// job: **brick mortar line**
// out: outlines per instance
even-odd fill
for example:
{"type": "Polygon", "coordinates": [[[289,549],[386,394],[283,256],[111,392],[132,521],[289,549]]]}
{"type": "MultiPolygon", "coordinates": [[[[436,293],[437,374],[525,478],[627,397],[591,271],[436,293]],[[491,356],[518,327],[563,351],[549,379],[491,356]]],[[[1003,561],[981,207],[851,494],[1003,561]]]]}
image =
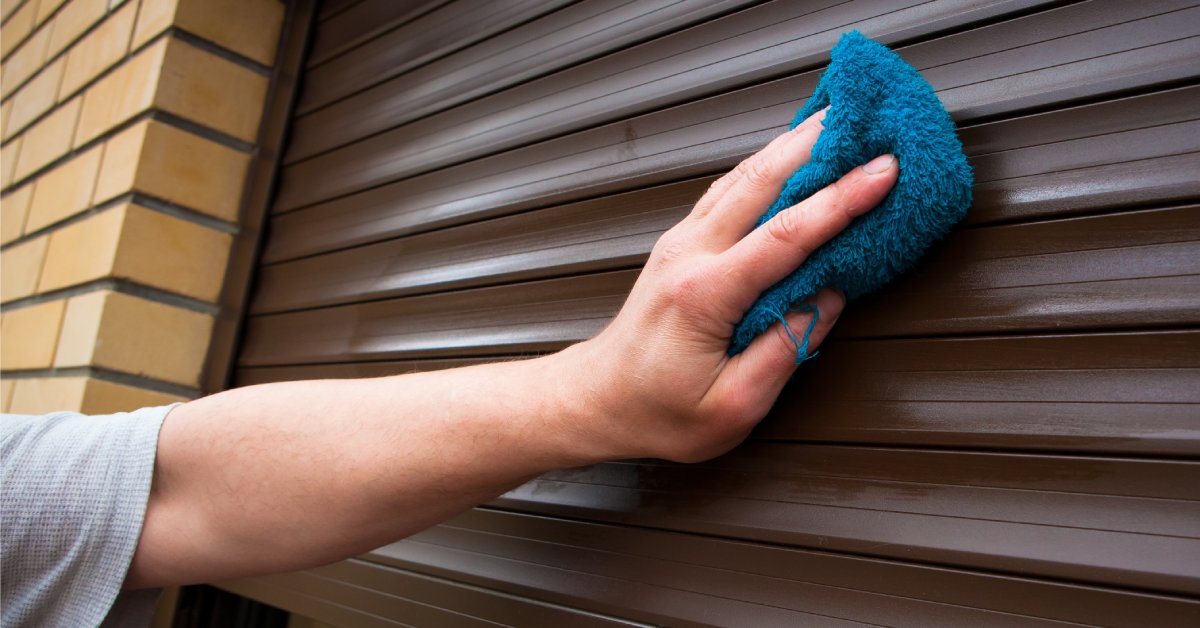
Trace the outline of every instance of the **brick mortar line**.
{"type": "Polygon", "coordinates": [[[135,191],[130,194],[132,202],[151,210],[170,216],[213,230],[232,235],[236,235],[241,232],[241,227],[236,223],[212,216],[193,208],[140,192],[135,191]]]}
{"type": "Polygon", "coordinates": [[[9,380],[36,379],[55,379],[71,377],[89,377],[94,379],[187,398],[197,398],[202,396],[199,388],[146,376],[127,373],[103,367],[102,366],[53,367],[40,369],[29,369],[10,371],[0,371],[0,375],[9,380]]]}
{"type": "MultiPolygon", "coordinates": [[[[87,28],[52,57],[48,57],[38,69],[6,94],[0,103],[9,101],[27,84],[33,80],[47,68],[60,58],[64,56],[81,41],[101,26],[114,14],[132,0],[122,0],[122,2],[114,7],[106,9],[102,17],[87,28]]],[[[29,33],[26,38],[2,60],[6,61],[21,48],[40,30],[53,21],[55,17],[68,6],[71,2],[64,2],[44,21],[29,33]]]]}
{"type": "MultiPolygon", "coordinates": [[[[0,145],[5,146],[13,142],[30,128],[76,97],[85,92],[99,82],[119,69],[130,59],[155,44],[166,36],[171,29],[167,29],[136,48],[128,52],[116,62],[104,69],[91,79],[83,84],[76,90],[65,96],[60,101],[56,100],[54,105],[31,120],[0,145]]],[[[26,81],[31,81],[47,67],[53,63],[49,62],[44,65],[26,81]]],[[[20,87],[6,95],[5,101],[11,100],[20,87]]],[[[96,24],[98,26],[106,20],[102,20],[96,24]]],[[[66,51],[70,50],[69,46],[66,51]]]]}
{"type": "MultiPolygon", "coordinates": [[[[275,68],[267,66],[176,26],[170,26],[142,44],[126,53],[123,57],[72,92],[17,130],[8,139],[3,141],[0,146],[9,145],[31,128],[114,72],[124,66],[125,62],[161,41],[173,36],[180,41],[270,79],[275,68]]],[[[0,104],[8,102],[23,88],[84,38],[103,24],[112,16],[115,10],[108,13],[58,54],[45,62],[39,69],[6,95],[0,104]]],[[[213,131],[238,143],[246,144],[242,141],[214,130],[213,131]]]]}
{"type": "MultiPolygon", "coordinates": [[[[221,145],[248,154],[253,154],[255,145],[189,119],[162,109],[148,109],[150,118],[170,125],[221,145]]],[[[261,117],[259,122],[261,126],[261,117]]]]}
{"type": "MultiPolygon", "coordinates": [[[[70,2],[64,2],[57,7],[40,23],[36,24],[24,38],[5,56],[0,61],[7,61],[35,35],[40,30],[53,21],[65,8],[70,2]]],[[[16,13],[22,9],[33,0],[23,0],[9,15],[0,26],[0,28],[8,24],[16,13]]],[[[64,51],[68,50],[75,45],[78,39],[70,42],[64,49],[64,51]]],[[[41,72],[41,71],[48,63],[39,68],[30,78],[41,72]]],[[[105,17],[114,12],[106,8],[105,17]]],[[[130,0],[123,0],[122,5],[126,2],[130,0]]],[[[88,32],[92,29],[89,26],[88,32]]]]}
{"type": "Polygon", "coordinates": [[[1,23],[0,21],[0,26],[2,26],[10,21],[17,12],[21,10],[24,6],[34,0],[21,0],[10,12],[8,16],[1,23]]]}
{"type": "Polygon", "coordinates": [[[0,311],[6,313],[50,302],[68,299],[106,290],[181,309],[209,315],[216,317],[220,309],[218,305],[206,302],[187,296],[121,278],[106,277],[76,285],[18,299],[0,305],[0,311]]]}
{"type": "Polygon", "coordinates": [[[274,68],[261,63],[211,40],[176,25],[169,26],[167,31],[186,43],[250,70],[256,73],[268,78],[273,74],[274,68]]]}
{"type": "MultiPolygon", "coordinates": [[[[75,98],[85,92],[99,82],[122,67],[128,60],[159,41],[171,29],[167,29],[152,38],[138,47],[129,51],[114,63],[101,71],[74,91],[59,99],[56,92],[56,102],[49,108],[41,113],[14,132],[8,139],[3,141],[0,146],[5,146],[13,142],[32,127],[75,98]]],[[[24,82],[4,96],[3,103],[11,100],[27,83],[31,82],[42,72],[56,61],[58,57],[66,54],[80,41],[102,26],[116,11],[108,13],[75,41],[68,46],[59,54],[49,60],[24,82]]],[[[64,75],[60,77],[59,88],[65,77],[65,66],[64,75]]],[[[135,14],[135,28],[136,21],[139,16],[135,14]]],[[[132,30],[130,34],[131,40],[133,35],[132,30]]]]}
{"type": "Polygon", "coordinates": [[[147,209],[209,229],[236,236],[241,230],[239,225],[209,215],[194,209],[135,191],[126,193],[86,208],[72,215],[14,239],[0,246],[0,253],[20,245],[52,233],[126,203],[133,203],[147,209]]]}
{"type": "Polygon", "coordinates": [[[16,238],[0,246],[0,253],[5,252],[10,249],[81,221],[104,212],[111,208],[132,201],[133,194],[126,193],[103,202],[84,209],[77,213],[16,238]]]}
{"type": "Polygon", "coordinates": [[[20,179],[15,179],[0,194],[0,199],[8,196],[15,190],[45,175],[79,155],[112,138],[140,122],[147,120],[154,120],[190,134],[215,143],[235,151],[253,156],[255,145],[250,144],[219,131],[159,109],[150,108],[123,122],[118,124],[77,148],[69,150],[61,156],[20,179]]]}
{"type": "MultiPolygon", "coordinates": [[[[118,132],[127,128],[137,121],[149,118],[158,120],[240,152],[252,153],[255,145],[203,124],[158,108],[150,108],[137,114],[132,118],[105,131],[78,148],[70,150],[61,157],[23,178],[13,181],[5,190],[10,190],[51,168],[73,155],[83,152],[100,142],[109,139],[118,132]]],[[[60,109],[74,98],[74,96],[53,107],[23,129],[27,130],[60,109]]],[[[11,137],[4,146],[14,143],[16,139],[23,136],[23,132],[11,137]]],[[[112,71],[119,68],[119,64],[112,67],[112,71]]]]}

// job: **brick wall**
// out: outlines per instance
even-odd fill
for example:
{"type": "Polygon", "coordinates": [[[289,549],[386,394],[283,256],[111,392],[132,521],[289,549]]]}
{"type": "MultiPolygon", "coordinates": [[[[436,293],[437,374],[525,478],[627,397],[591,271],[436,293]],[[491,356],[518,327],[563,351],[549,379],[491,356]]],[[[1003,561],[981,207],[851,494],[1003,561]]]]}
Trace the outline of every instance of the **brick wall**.
{"type": "Polygon", "coordinates": [[[5,412],[40,413],[61,409],[98,413],[162,404],[197,396],[231,244],[239,228],[239,210],[275,59],[285,6],[277,0],[6,0],[0,4],[0,219],[0,403],[5,412]]]}

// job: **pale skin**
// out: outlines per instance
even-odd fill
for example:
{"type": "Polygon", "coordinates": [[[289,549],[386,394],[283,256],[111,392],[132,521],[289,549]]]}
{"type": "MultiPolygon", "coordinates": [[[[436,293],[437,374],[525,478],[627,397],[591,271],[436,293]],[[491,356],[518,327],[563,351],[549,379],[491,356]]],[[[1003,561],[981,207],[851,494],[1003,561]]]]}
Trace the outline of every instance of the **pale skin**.
{"type": "MultiPolygon", "coordinates": [[[[895,182],[899,167],[891,156],[881,156],[755,230],[755,220],[774,199],[786,177],[807,161],[821,128],[822,112],[782,135],[713,184],[688,216],[661,237],[623,308],[604,332],[555,354],[534,359],[374,379],[277,383],[234,389],[178,406],[166,418],[160,436],[154,479],[143,531],[125,584],[126,588],[157,587],[287,571],[329,563],[396,541],[486,501],[546,471],[618,459],[654,457],[683,462],[700,461],[724,453],[742,441],[767,412],[796,367],[796,347],[779,323],[734,358],[725,354],[733,328],[758,294],[801,264],[809,253],[882,200],[895,182]]],[[[827,289],[810,300],[820,312],[809,346],[819,347],[844,307],[842,295],[827,289]]],[[[803,334],[811,315],[799,312],[786,317],[795,334],[803,334]]]]}

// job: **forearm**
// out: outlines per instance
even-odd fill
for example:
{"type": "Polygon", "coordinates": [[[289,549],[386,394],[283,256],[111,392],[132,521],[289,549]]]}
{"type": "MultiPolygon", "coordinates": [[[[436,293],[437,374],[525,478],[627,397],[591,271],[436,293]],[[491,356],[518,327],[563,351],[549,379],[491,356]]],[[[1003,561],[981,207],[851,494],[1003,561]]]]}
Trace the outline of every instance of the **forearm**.
{"type": "Polygon", "coordinates": [[[145,527],[126,585],[132,587],[203,581],[300,568],[352,556],[426,528],[547,470],[618,458],[657,457],[684,462],[708,459],[735,447],[765,414],[796,366],[795,335],[804,333],[816,348],[839,316],[844,299],[827,289],[806,300],[821,316],[795,310],[734,357],[727,354],[734,326],[762,292],[789,274],[812,251],[883,199],[899,174],[893,157],[880,157],[798,204],[779,212],[760,228],[753,226],[789,176],[806,161],[821,129],[821,113],[780,137],[713,185],[687,217],[661,237],[622,310],[601,334],[551,357],[377,380],[301,382],[233,390],[177,407],[164,422],[145,527]]]}
{"type": "Polygon", "coordinates": [[[375,379],[281,383],[237,389],[185,404],[169,414],[161,432],[153,493],[144,531],[127,585],[131,587],[213,579],[293,569],[332,561],[397,540],[495,496],[548,469],[588,464],[618,453],[585,431],[582,413],[595,412],[577,390],[565,391],[571,360],[549,355],[545,358],[375,379]]]}

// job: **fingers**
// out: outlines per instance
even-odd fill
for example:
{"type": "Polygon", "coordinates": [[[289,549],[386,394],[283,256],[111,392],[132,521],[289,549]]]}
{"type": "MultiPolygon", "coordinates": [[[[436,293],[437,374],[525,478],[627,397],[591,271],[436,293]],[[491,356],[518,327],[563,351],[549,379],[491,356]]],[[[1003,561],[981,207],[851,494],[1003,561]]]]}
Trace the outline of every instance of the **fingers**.
{"type": "Polygon", "coordinates": [[[799,167],[808,162],[813,147],[821,131],[826,111],[822,110],[807,119],[795,128],[777,137],[764,148],[739,164],[736,168],[714,183],[692,212],[692,218],[704,222],[698,233],[708,250],[723,251],[739,240],[752,229],[756,221],[779,194],[783,184],[799,167]]]}
{"type": "Polygon", "coordinates": [[[721,264],[727,269],[723,276],[726,283],[722,288],[734,299],[733,304],[743,313],[759,294],[797,268],[811,252],[849,225],[854,218],[870,210],[883,200],[894,184],[898,175],[897,162],[891,155],[883,155],[852,171],[837,182],[796,205],[780,212],[769,221],[749,234],[722,255],[721,264]]]}
{"type": "MultiPolygon", "coordinates": [[[[719,386],[713,386],[719,394],[745,394],[755,399],[761,399],[765,407],[748,409],[753,414],[764,415],[796,368],[797,349],[796,340],[802,341],[812,319],[812,313],[792,312],[786,316],[790,332],[780,323],[775,324],[753,341],[745,351],[732,358],[720,376],[719,386]]],[[[808,337],[810,354],[817,349],[828,335],[841,313],[845,303],[844,297],[835,290],[825,289],[809,300],[809,304],[816,306],[819,314],[817,322],[808,337]]]]}

